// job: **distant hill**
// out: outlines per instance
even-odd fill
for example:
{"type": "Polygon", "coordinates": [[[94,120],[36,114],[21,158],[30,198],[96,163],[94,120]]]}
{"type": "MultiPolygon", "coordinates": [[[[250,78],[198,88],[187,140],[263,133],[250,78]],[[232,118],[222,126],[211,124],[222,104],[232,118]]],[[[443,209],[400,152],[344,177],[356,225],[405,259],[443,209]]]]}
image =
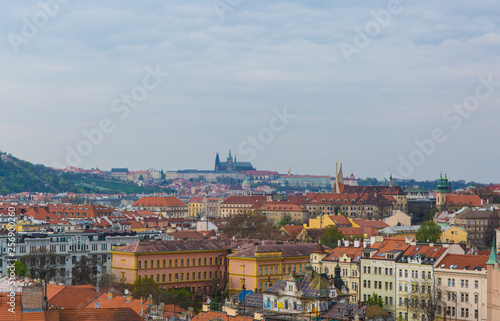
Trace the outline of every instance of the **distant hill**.
{"type": "Polygon", "coordinates": [[[60,193],[64,192],[85,193],[101,193],[106,194],[129,193],[151,193],[164,191],[159,188],[140,187],[134,184],[113,180],[107,180],[91,175],[76,173],[63,172],[52,169],[39,164],[35,164],[22,160],[16,158],[9,154],[4,153],[0,153],[0,195],[5,195],[14,193],[29,192],[60,193]]]}
{"type": "MultiPolygon", "coordinates": [[[[405,187],[418,187],[423,188],[429,190],[435,190],[438,184],[438,180],[417,181],[413,179],[394,179],[393,184],[398,186],[405,187]]],[[[485,185],[480,183],[472,181],[467,183],[465,180],[459,180],[457,181],[450,181],[451,188],[452,190],[461,189],[465,189],[470,186],[485,185]]],[[[358,184],[362,186],[367,186],[372,185],[376,186],[385,185],[389,185],[389,182],[385,180],[380,181],[375,178],[364,178],[366,179],[358,178],[358,184]]]]}

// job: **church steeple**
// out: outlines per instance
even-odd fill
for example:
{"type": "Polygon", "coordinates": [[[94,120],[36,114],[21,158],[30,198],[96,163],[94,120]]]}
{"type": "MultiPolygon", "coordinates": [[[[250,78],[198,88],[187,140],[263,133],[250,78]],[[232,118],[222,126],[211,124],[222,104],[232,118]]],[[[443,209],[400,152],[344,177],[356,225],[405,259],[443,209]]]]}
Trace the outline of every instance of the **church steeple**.
{"type": "Polygon", "coordinates": [[[344,184],[342,166],[342,159],[340,162],[340,170],[338,167],[338,162],[336,162],[336,172],[335,185],[332,193],[339,194],[341,193],[343,189],[342,187],[344,184]]]}
{"type": "Polygon", "coordinates": [[[215,171],[217,172],[219,171],[219,167],[220,161],[219,154],[217,151],[216,155],[215,164],[215,171]]]}

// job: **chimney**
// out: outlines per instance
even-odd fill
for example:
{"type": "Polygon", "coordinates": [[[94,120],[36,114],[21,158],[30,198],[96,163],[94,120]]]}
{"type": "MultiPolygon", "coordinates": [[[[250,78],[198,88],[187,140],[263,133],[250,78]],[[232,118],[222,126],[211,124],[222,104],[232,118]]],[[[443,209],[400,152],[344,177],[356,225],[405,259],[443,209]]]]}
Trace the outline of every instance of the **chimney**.
{"type": "Polygon", "coordinates": [[[113,299],[115,295],[114,290],[110,288],[108,291],[108,299],[113,299]]]}
{"type": "Polygon", "coordinates": [[[140,304],[142,305],[146,300],[145,301],[144,297],[141,296],[140,299],[140,304]]]}
{"type": "Polygon", "coordinates": [[[338,240],[338,247],[341,247],[341,240],[338,240]]]}
{"type": "Polygon", "coordinates": [[[358,239],[354,240],[354,246],[355,248],[359,248],[360,246],[360,240],[356,240],[358,239]]]}
{"type": "Polygon", "coordinates": [[[348,241],[350,240],[346,240],[345,239],[344,244],[345,247],[349,247],[350,242],[348,241]]]}
{"type": "Polygon", "coordinates": [[[367,243],[366,240],[363,240],[363,248],[366,248],[367,247],[367,243]]]}
{"type": "Polygon", "coordinates": [[[254,313],[254,318],[252,318],[256,321],[263,321],[264,319],[264,315],[260,313],[254,313]]]}
{"type": "Polygon", "coordinates": [[[152,306],[153,305],[153,301],[152,294],[150,294],[146,301],[148,305],[152,306]]]}
{"type": "Polygon", "coordinates": [[[202,309],[203,312],[207,312],[210,311],[210,305],[208,304],[203,304],[202,309]]]}
{"type": "Polygon", "coordinates": [[[43,286],[29,286],[27,287],[23,287],[22,290],[22,309],[25,310],[29,310],[42,309],[43,307],[43,286]]]}
{"type": "Polygon", "coordinates": [[[131,293],[127,293],[129,294],[126,294],[126,302],[128,303],[133,301],[133,297],[131,293]]]}

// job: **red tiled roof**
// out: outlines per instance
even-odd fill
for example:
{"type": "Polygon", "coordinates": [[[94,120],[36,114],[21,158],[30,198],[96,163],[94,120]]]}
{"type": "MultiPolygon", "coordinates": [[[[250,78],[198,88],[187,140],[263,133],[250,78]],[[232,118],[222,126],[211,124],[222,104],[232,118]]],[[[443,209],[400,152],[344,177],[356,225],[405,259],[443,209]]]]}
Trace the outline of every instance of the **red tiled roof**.
{"type": "Polygon", "coordinates": [[[476,195],[447,195],[446,198],[446,205],[450,206],[457,205],[470,205],[475,207],[482,206],[480,197],[476,195]]]}
{"type": "Polygon", "coordinates": [[[337,225],[335,226],[344,225],[350,226],[352,225],[351,223],[345,216],[341,215],[330,215],[329,218],[337,225]]]}
{"type": "Polygon", "coordinates": [[[143,197],[135,202],[134,202],[133,206],[136,207],[161,207],[182,206],[187,206],[181,201],[175,197],[143,197]]]}
{"type": "Polygon", "coordinates": [[[276,201],[274,202],[269,202],[265,203],[264,208],[267,211],[293,211],[298,212],[296,211],[302,212],[306,212],[308,211],[304,208],[294,203],[286,202],[287,201],[279,202],[281,201],[276,201]]]}
{"type": "Polygon", "coordinates": [[[438,258],[442,256],[446,251],[446,248],[439,246],[419,245],[415,245],[413,246],[409,246],[403,255],[406,256],[413,256],[416,254],[425,254],[426,259],[427,258],[438,258]]]}
{"type": "Polygon", "coordinates": [[[447,254],[436,267],[437,268],[449,269],[451,265],[455,267],[451,269],[460,270],[474,270],[475,267],[479,267],[483,270],[487,268],[486,263],[490,257],[486,255],[469,255],[451,254],[447,254]]]}
{"type": "Polygon", "coordinates": [[[127,301],[127,298],[123,296],[115,296],[111,298],[108,298],[108,293],[104,293],[95,300],[85,307],[85,309],[95,309],[95,305],[98,300],[99,302],[100,308],[129,308],[133,310],[136,314],[140,315],[144,311],[149,310],[150,306],[140,300],[136,299],[132,299],[131,301],[127,301]]]}
{"type": "Polygon", "coordinates": [[[67,286],[55,295],[49,300],[49,304],[56,306],[63,307],[66,309],[82,309],[85,307],[102,294],[94,290],[96,289],[92,287],[76,286],[67,286]]]}
{"type": "Polygon", "coordinates": [[[385,256],[377,256],[382,253],[386,253],[392,251],[405,251],[409,246],[410,245],[405,243],[405,239],[399,238],[393,238],[387,237],[381,242],[376,242],[372,244],[369,248],[371,249],[375,249],[377,250],[371,258],[371,259],[386,260],[385,256]]]}
{"type": "Polygon", "coordinates": [[[343,245],[335,248],[327,251],[328,255],[326,256],[324,260],[329,261],[339,261],[339,258],[345,254],[346,255],[352,260],[353,260],[358,257],[361,258],[362,254],[363,247],[360,247],[362,246],[356,248],[352,245],[348,247],[344,247],[343,245]]]}
{"type": "Polygon", "coordinates": [[[127,308],[113,308],[105,309],[107,308],[91,309],[76,309],[52,310],[46,311],[47,320],[70,321],[143,321],[145,320],[130,308],[126,307],[127,308]]]}
{"type": "Polygon", "coordinates": [[[352,221],[361,227],[372,227],[376,229],[382,229],[388,227],[389,227],[389,225],[381,220],[368,220],[360,218],[352,218],[352,221]]]}
{"type": "Polygon", "coordinates": [[[42,207],[31,207],[25,214],[25,216],[30,216],[34,218],[36,220],[43,220],[47,221],[54,220],[59,220],[58,216],[48,211],[46,208],[42,207]]]}
{"type": "Polygon", "coordinates": [[[304,228],[302,225],[286,225],[282,227],[289,235],[293,237],[297,237],[304,228]]]}

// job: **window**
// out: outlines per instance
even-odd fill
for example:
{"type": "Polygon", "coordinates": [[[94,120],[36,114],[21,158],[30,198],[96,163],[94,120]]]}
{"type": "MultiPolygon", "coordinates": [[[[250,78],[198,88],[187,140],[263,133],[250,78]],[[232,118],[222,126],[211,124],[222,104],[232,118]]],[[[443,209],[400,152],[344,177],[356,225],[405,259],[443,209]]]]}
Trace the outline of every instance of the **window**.
{"type": "Polygon", "coordinates": [[[165,282],[166,280],[166,274],[162,274],[162,282],[165,282]]]}
{"type": "Polygon", "coordinates": [[[142,267],[142,261],[138,261],[138,268],[141,269],[142,267]]]}
{"type": "Polygon", "coordinates": [[[204,258],[204,264],[206,267],[207,263],[207,258],[204,258]]]}
{"type": "Polygon", "coordinates": [[[168,266],[171,267],[172,267],[172,259],[169,259],[169,261],[168,266]]]}
{"type": "Polygon", "coordinates": [[[180,280],[183,281],[184,279],[184,273],[181,273],[180,276],[180,280]]]}
{"type": "Polygon", "coordinates": [[[154,269],[154,260],[151,260],[151,266],[150,264],[152,270],[153,267],[154,269]]]}
{"type": "Polygon", "coordinates": [[[203,275],[204,279],[207,279],[207,272],[205,271],[204,273],[203,271],[203,275]]]}
{"type": "Polygon", "coordinates": [[[157,260],[157,268],[160,268],[160,260],[157,260]]]}
{"type": "Polygon", "coordinates": [[[474,294],[474,303],[476,303],[477,305],[478,301],[478,294],[474,294]]]}
{"type": "Polygon", "coordinates": [[[198,266],[201,266],[201,258],[199,258],[198,261],[198,266]]]}
{"type": "Polygon", "coordinates": [[[181,259],[180,264],[181,267],[184,267],[184,259],[181,259]]]}
{"type": "Polygon", "coordinates": [[[259,266],[259,275],[262,275],[262,270],[263,270],[262,266],[259,266]]]}
{"type": "Polygon", "coordinates": [[[172,275],[170,272],[168,276],[169,282],[173,281],[172,280],[172,275]]]}
{"type": "Polygon", "coordinates": [[[209,260],[209,264],[212,265],[214,264],[212,264],[213,260],[212,262],[213,258],[210,258],[209,260]]]}
{"type": "Polygon", "coordinates": [[[474,285],[475,289],[478,289],[479,287],[479,281],[477,280],[476,279],[474,285]]]}
{"type": "Polygon", "coordinates": [[[148,267],[148,261],[144,261],[144,268],[147,269],[148,267]]]}
{"type": "Polygon", "coordinates": [[[192,280],[195,280],[196,274],[195,272],[192,272],[192,280]]]}
{"type": "Polygon", "coordinates": [[[160,276],[158,273],[156,276],[156,282],[160,282],[160,276]]]}
{"type": "Polygon", "coordinates": [[[175,259],[174,263],[175,261],[174,266],[177,267],[178,267],[178,259],[175,259]]]}
{"type": "Polygon", "coordinates": [[[442,281],[440,276],[438,279],[438,285],[441,286],[442,285],[442,281]]]}
{"type": "Polygon", "coordinates": [[[402,277],[402,269],[399,269],[399,277],[402,277]]]}
{"type": "Polygon", "coordinates": [[[166,268],[166,260],[163,260],[162,264],[163,262],[163,268],[166,268]]]}

